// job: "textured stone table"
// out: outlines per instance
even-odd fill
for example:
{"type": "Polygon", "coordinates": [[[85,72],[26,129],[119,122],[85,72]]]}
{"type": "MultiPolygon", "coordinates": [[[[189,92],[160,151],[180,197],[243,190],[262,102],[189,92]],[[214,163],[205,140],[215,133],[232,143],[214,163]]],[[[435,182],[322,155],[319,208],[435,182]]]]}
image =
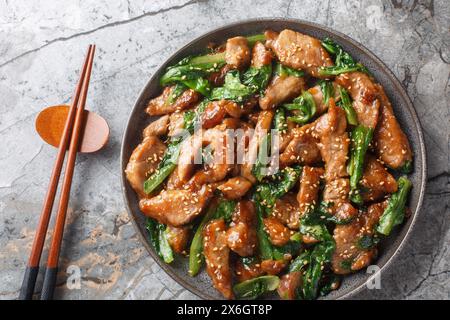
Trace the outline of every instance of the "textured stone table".
{"type": "Polygon", "coordinates": [[[356,297],[366,299],[376,298],[399,299],[407,298],[450,299],[450,255],[449,251],[450,199],[449,136],[450,4],[447,0],[425,1],[355,1],[283,1],[198,1],[194,0],[148,1],[99,1],[89,4],[85,1],[15,1],[1,0],[0,5],[0,286],[0,299],[16,299],[56,150],[43,143],[34,131],[34,119],[43,107],[69,101],[86,48],[89,43],[96,43],[98,47],[88,102],[89,108],[105,116],[111,127],[111,138],[107,148],[93,155],[78,157],[62,256],[62,270],[71,265],[81,267],[81,288],[69,290],[66,286],[66,273],[60,273],[56,297],[66,299],[161,299],[196,298],[168,277],[149,256],[139,241],[124,209],[120,187],[119,156],[120,142],[126,119],[139,92],[157,66],[179,47],[193,38],[215,27],[245,18],[274,16],[299,18],[329,26],[348,35],[367,46],[389,66],[407,89],[421,119],[427,145],[429,164],[428,186],[422,214],[410,241],[393,267],[384,274],[381,290],[364,291],[356,297]]]}

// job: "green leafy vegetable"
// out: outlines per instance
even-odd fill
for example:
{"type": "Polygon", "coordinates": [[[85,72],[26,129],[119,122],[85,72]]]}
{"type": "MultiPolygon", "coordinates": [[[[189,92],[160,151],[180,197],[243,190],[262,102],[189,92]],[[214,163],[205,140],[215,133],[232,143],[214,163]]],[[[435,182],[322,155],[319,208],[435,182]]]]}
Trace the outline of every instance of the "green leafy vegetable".
{"type": "Polygon", "coordinates": [[[277,108],[275,112],[274,121],[274,127],[280,134],[285,133],[286,133],[288,128],[286,119],[285,110],[282,108],[277,108]]]}
{"type": "Polygon", "coordinates": [[[244,281],[234,286],[233,290],[234,290],[235,294],[238,299],[247,299],[251,300],[256,299],[262,295],[267,292],[276,290],[278,288],[280,280],[277,276],[263,276],[244,281]]]}
{"type": "Polygon", "coordinates": [[[351,133],[352,146],[350,159],[348,167],[348,172],[350,176],[350,186],[351,190],[350,197],[351,201],[357,204],[362,204],[363,202],[360,190],[358,189],[360,181],[363,175],[364,165],[364,159],[373,135],[373,129],[366,127],[362,125],[358,125],[351,133]]]}
{"type": "Polygon", "coordinates": [[[260,42],[264,42],[266,39],[264,34],[259,34],[255,35],[246,37],[247,40],[250,47],[254,46],[255,43],[259,41],[260,42]]]}
{"type": "Polygon", "coordinates": [[[332,83],[332,82],[325,80],[320,80],[318,83],[321,89],[323,97],[323,103],[324,105],[328,105],[329,101],[330,98],[334,97],[334,87],[332,83]]]}
{"type": "Polygon", "coordinates": [[[225,53],[217,53],[219,54],[201,56],[197,57],[188,57],[183,59],[175,65],[171,66],[166,69],[166,73],[162,76],[159,83],[163,86],[183,81],[196,80],[199,78],[202,78],[210,73],[219,71],[221,67],[225,64],[225,53]]]}
{"type": "Polygon", "coordinates": [[[352,125],[358,125],[358,121],[356,113],[353,107],[349,96],[347,91],[339,85],[339,93],[341,98],[339,103],[338,105],[343,108],[346,114],[346,118],[348,123],[352,125]]]}
{"type": "Polygon", "coordinates": [[[304,76],[304,72],[301,70],[297,70],[283,65],[279,63],[277,63],[274,70],[275,74],[279,76],[289,76],[302,77],[304,76]]]}
{"type": "Polygon", "coordinates": [[[271,138],[271,134],[269,133],[264,135],[259,146],[258,155],[254,165],[252,169],[252,172],[255,177],[258,181],[262,181],[262,179],[266,176],[268,161],[270,153],[271,143],[270,145],[271,138]]]}
{"type": "Polygon", "coordinates": [[[319,74],[322,76],[334,76],[339,74],[344,73],[355,71],[361,71],[367,73],[367,69],[360,63],[356,63],[352,57],[348,53],[342,49],[342,47],[329,38],[325,38],[322,42],[322,46],[331,54],[335,57],[335,66],[325,67],[321,67],[319,70],[319,74]]]}
{"type": "Polygon", "coordinates": [[[273,259],[276,260],[285,260],[285,255],[295,256],[297,255],[301,248],[301,242],[289,241],[288,243],[280,247],[278,246],[273,246],[273,259]]]}
{"type": "Polygon", "coordinates": [[[407,174],[411,172],[413,167],[413,163],[412,160],[407,160],[398,170],[398,171],[404,174],[407,174]]]}
{"type": "Polygon", "coordinates": [[[314,299],[318,296],[319,292],[319,285],[322,275],[323,270],[326,264],[330,262],[335,248],[335,243],[332,237],[325,228],[321,234],[322,238],[322,242],[318,244],[313,248],[309,257],[309,261],[308,266],[303,276],[303,285],[301,289],[301,294],[303,298],[309,300],[314,299]]]}
{"type": "Polygon", "coordinates": [[[321,285],[319,292],[319,296],[324,296],[331,292],[331,291],[335,290],[339,287],[341,280],[339,276],[330,272],[323,277],[322,278],[320,285],[321,285]]]}
{"type": "Polygon", "coordinates": [[[206,78],[199,77],[199,78],[181,81],[182,84],[191,89],[202,94],[203,95],[207,97],[210,95],[211,91],[211,86],[208,80],[204,79],[206,78]]]}
{"type": "Polygon", "coordinates": [[[158,166],[157,170],[144,182],[144,191],[146,194],[150,194],[160,186],[168,176],[172,173],[175,168],[177,164],[178,158],[180,151],[180,142],[178,140],[169,144],[165,153],[161,161],[158,166]]]}
{"type": "Polygon", "coordinates": [[[165,263],[171,263],[174,259],[173,252],[168,241],[167,234],[167,228],[164,224],[160,224],[158,225],[159,233],[158,237],[159,243],[159,251],[162,258],[165,263]]]}
{"type": "Polygon", "coordinates": [[[402,223],[404,219],[407,198],[412,187],[412,183],[406,176],[402,176],[397,180],[398,186],[398,191],[391,196],[388,203],[387,207],[384,212],[380,219],[377,229],[378,232],[386,236],[390,234],[393,228],[394,227],[402,223]]]}
{"type": "Polygon", "coordinates": [[[272,73],[272,65],[268,64],[258,68],[252,66],[243,74],[243,78],[242,83],[252,90],[253,93],[257,93],[263,94],[267,86],[272,73]]]}
{"type": "Polygon", "coordinates": [[[358,239],[357,244],[358,248],[365,250],[372,248],[379,242],[379,237],[377,237],[375,233],[375,235],[367,235],[367,234],[362,236],[358,239]]]}
{"type": "Polygon", "coordinates": [[[166,226],[157,222],[157,221],[148,217],[146,227],[149,233],[150,241],[156,253],[162,258],[165,263],[171,263],[174,259],[173,252],[168,242],[167,235],[166,226]]]}
{"type": "Polygon", "coordinates": [[[296,166],[292,167],[287,167],[281,170],[271,177],[270,181],[264,182],[256,186],[256,201],[260,202],[265,209],[266,213],[270,213],[276,200],[281,197],[289,191],[295,184],[298,180],[300,176],[302,170],[300,166],[296,166]]]}
{"type": "Polygon", "coordinates": [[[243,102],[254,93],[253,89],[243,84],[240,79],[240,74],[238,70],[233,70],[228,72],[225,76],[225,81],[223,87],[213,88],[211,95],[211,100],[222,100],[222,99],[235,101],[238,102],[243,102]]]}
{"type": "Polygon", "coordinates": [[[214,214],[213,219],[218,219],[222,218],[228,223],[231,221],[233,212],[234,212],[236,206],[236,202],[235,201],[222,199],[219,203],[216,209],[214,214]]]}
{"type": "Polygon", "coordinates": [[[310,261],[311,251],[309,250],[305,250],[307,251],[304,251],[294,259],[291,263],[289,267],[289,272],[294,272],[303,271],[309,263],[310,261]]]}
{"type": "Polygon", "coordinates": [[[262,260],[266,260],[273,259],[273,247],[266,232],[263,220],[264,214],[264,209],[258,200],[254,201],[256,210],[257,222],[257,230],[258,246],[260,254],[262,260]]]}
{"type": "Polygon", "coordinates": [[[298,114],[288,117],[288,120],[300,124],[304,124],[310,121],[314,116],[316,112],[316,105],[313,97],[310,92],[304,91],[301,95],[293,100],[292,103],[284,104],[283,107],[288,110],[296,110],[298,114]]]}

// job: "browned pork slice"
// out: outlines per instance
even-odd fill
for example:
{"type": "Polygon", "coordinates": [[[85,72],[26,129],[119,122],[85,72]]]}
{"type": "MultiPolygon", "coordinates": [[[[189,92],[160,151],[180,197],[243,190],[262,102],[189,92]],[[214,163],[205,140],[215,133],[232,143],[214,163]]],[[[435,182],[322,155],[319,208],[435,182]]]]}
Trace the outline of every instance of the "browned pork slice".
{"type": "MultiPolygon", "coordinates": [[[[322,46],[320,41],[316,38],[288,29],[284,29],[275,40],[270,39],[267,43],[282,64],[295,69],[304,70],[309,74],[320,79],[321,77],[318,72],[321,67],[333,66],[333,62],[327,52],[322,46]]],[[[274,34],[270,34],[271,38],[273,39],[274,34]]]]}
{"type": "Polygon", "coordinates": [[[206,262],[206,270],[212,281],[214,286],[226,299],[233,299],[232,282],[232,275],[229,262],[230,249],[228,248],[226,238],[226,225],[223,219],[217,219],[209,222],[205,227],[203,231],[203,238],[204,250],[203,250],[206,262]]]}
{"type": "Polygon", "coordinates": [[[302,284],[302,272],[299,271],[295,272],[287,273],[280,278],[280,282],[279,286],[277,290],[280,297],[285,300],[293,300],[297,299],[297,290],[302,284]]]}
{"type": "Polygon", "coordinates": [[[214,127],[222,123],[227,114],[234,118],[239,119],[242,115],[247,114],[253,109],[257,102],[257,98],[252,98],[242,104],[237,104],[236,102],[229,100],[225,100],[213,101],[208,104],[205,109],[202,115],[202,129],[208,129],[214,127]]]}
{"type": "Polygon", "coordinates": [[[271,64],[272,60],[272,56],[269,50],[260,42],[256,42],[252,50],[252,57],[251,64],[253,67],[260,68],[266,65],[267,65],[271,64]]]}
{"type": "Polygon", "coordinates": [[[238,176],[239,177],[234,177],[229,179],[225,182],[217,187],[222,193],[226,199],[235,200],[242,198],[248,191],[252,187],[252,183],[246,179],[242,177],[238,176]]]}
{"type": "Polygon", "coordinates": [[[171,137],[177,136],[181,134],[184,128],[184,116],[185,112],[176,112],[171,114],[170,114],[169,118],[168,131],[168,136],[171,137]]]}
{"type": "Polygon", "coordinates": [[[174,87],[165,87],[162,94],[155,98],[150,100],[145,111],[152,116],[169,114],[176,111],[180,111],[192,107],[199,100],[200,96],[198,93],[191,89],[185,90],[173,103],[169,103],[169,97],[172,92],[174,87]]]}
{"type": "Polygon", "coordinates": [[[376,247],[370,245],[375,235],[374,229],[378,222],[380,217],[383,213],[386,206],[386,202],[371,205],[366,212],[360,212],[357,218],[348,224],[337,225],[334,230],[334,239],[336,243],[336,248],[332,258],[332,269],[337,274],[348,274],[354,271],[359,270],[369,265],[375,257],[377,253],[376,247]]]}
{"type": "Polygon", "coordinates": [[[225,59],[226,63],[233,68],[238,69],[243,69],[249,65],[250,61],[250,51],[246,37],[237,36],[239,37],[229,38],[226,44],[225,59]]]}
{"type": "Polygon", "coordinates": [[[381,162],[371,155],[368,155],[365,162],[365,166],[362,179],[361,179],[360,183],[363,187],[363,191],[362,195],[365,202],[369,202],[376,201],[382,199],[384,195],[396,192],[397,190],[397,183],[395,179],[386,169],[381,162]]]}
{"type": "Polygon", "coordinates": [[[317,145],[317,140],[312,135],[301,128],[294,128],[290,130],[289,137],[290,141],[284,149],[279,158],[281,168],[282,167],[289,166],[296,163],[311,165],[321,161],[321,156],[320,151],[317,145]]]}
{"type": "Polygon", "coordinates": [[[336,83],[348,90],[353,100],[353,107],[357,113],[358,123],[370,128],[375,128],[378,121],[380,109],[380,102],[378,98],[378,93],[375,84],[367,74],[360,72],[352,72],[339,75],[336,79],[336,83]]]}
{"type": "Polygon", "coordinates": [[[178,176],[178,172],[176,168],[169,176],[167,180],[166,187],[167,190],[171,190],[180,189],[186,184],[188,180],[183,180],[178,176]]]}
{"type": "Polygon", "coordinates": [[[270,82],[268,86],[265,91],[265,94],[259,98],[259,104],[262,110],[272,109],[281,104],[288,101],[293,99],[299,95],[305,87],[305,79],[293,76],[275,76],[270,82]]]}
{"type": "Polygon", "coordinates": [[[260,263],[254,262],[250,264],[244,264],[241,259],[237,259],[234,265],[234,269],[236,276],[238,282],[242,282],[248,280],[258,277],[264,274],[265,273],[261,270],[261,266],[260,263]]]}
{"type": "Polygon", "coordinates": [[[165,115],[163,116],[162,116],[158,119],[150,123],[143,131],[143,137],[145,138],[151,136],[161,136],[166,135],[168,131],[169,119],[169,115],[165,115]]]}
{"type": "Polygon", "coordinates": [[[252,173],[252,169],[257,157],[258,151],[259,146],[265,135],[269,132],[274,114],[274,111],[263,111],[259,113],[253,136],[251,138],[248,148],[244,163],[241,166],[241,176],[253,183],[257,181],[256,180],[252,173]]]}
{"type": "Polygon", "coordinates": [[[267,233],[270,241],[273,245],[278,246],[282,246],[288,243],[290,239],[291,233],[289,229],[285,226],[284,226],[282,222],[273,216],[269,216],[271,217],[264,218],[263,223],[264,221],[264,229],[267,233]]]}
{"type": "MultiPolygon", "coordinates": [[[[317,168],[305,166],[302,171],[300,182],[300,186],[299,191],[297,195],[297,199],[299,206],[301,215],[307,211],[309,207],[318,205],[318,198],[320,186],[320,181],[324,171],[322,168],[317,168]]],[[[297,220],[301,217],[299,217],[295,220],[297,220]]]]}
{"type": "Polygon", "coordinates": [[[237,205],[232,217],[232,223],[226,233],[227,243],[228,247],[239,255],[244,257],[247,256],[251,256],[255,253],[257,244],[256,223],[256,216],[254,206],[251,201],[240,201],[237,205]]]}
{"type": "Polygon", "coordinates": [[[323,200],[328,203],[333,205],[329,209],[330,213],[335,215],[338,219],[343,220],[349,220],[355,217],[358,213],[357,209],[352,206],[349,201],[350,183],[348,178],[338,178],[338,179],[327,181],[325,187],[323,195],[323,200]]]}
{"type": "Polygon", "coordinates": [[[291,229],[299,229],[299,223],[300,211],[298,202],[294,193],[289,192],[275,201],[271,215],[280,221],[291,229]]]}
{"type": "Polygon", "coordinates": [[[189,223],[200,214],[207,204],[213,193],[212,188],[205,185],[195,193],[189,190],[164,190],[158,195],[154,197],[141,199],[139,203],[140,210],[147,216],[155,219],[164,224],[168,224],[177,227],[185,225],[189,223]]]}
{"type": "Polygon", "coordinates": [[[167,235],[168,241],[172,249],[177,253],[185,253],[185,250],[189,239],[190,233],[190,228],[188,227],[174,227],[170,225],[167,225],[167,235]]]}
{"type": "Polygon", "coordinates": [[[403,131],[395,116],[391,105],[383,89],[379,84],[377,87],[381,103],[381,112],[379,122],[375,130],[374,137],[374,143],[376,152],[379,158],[390,168],[397,169],[403,166],[407,162],[412,160],[412,151],[407,137],[403,131]]]}
{"type": "Polygon", "coordinates": [[[269,259],[267,260],[263,260],[261,263],[261,270],[266,273],[270,275],[275,275],[279,274],[287,265],[290,258],[286,260],[273,260],[269,259]]]}
{"type": "Polygon", "coordinates": [[[144,182],[157,168],[166,150],[166,146],[156,137],[150,136],[138,145],[133,152],[126,167],[125,171],[127,179],[134,190],[141,197],[146,196],[143,189],[144,182]]]}
{"type": "Polygon", "coordinates": [[[348,155],[350,140],[346,131],[346,120],[345,113],[342,109],[337,107],[332,103],[328,112],[328,113],[319,118],[315,128],[316,131],[320,131],[320,140],[319,147],[323,161],[325,162],[325,181],[331,181],[335,179],[348,176],[346,165],[348,155]]]}

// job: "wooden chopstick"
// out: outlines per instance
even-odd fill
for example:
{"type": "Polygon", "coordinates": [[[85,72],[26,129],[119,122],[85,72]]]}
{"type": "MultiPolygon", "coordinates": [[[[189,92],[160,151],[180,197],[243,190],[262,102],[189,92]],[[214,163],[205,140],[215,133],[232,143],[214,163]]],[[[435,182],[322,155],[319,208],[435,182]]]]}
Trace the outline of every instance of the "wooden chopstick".
{"type": "Polygon", "coordinates": [[[69,143],[80,94],[82,89],[89,60],[91,56],[92,46],[90,45],[88,49],[76,88],[73,96],[71,105],[60,141],[57,156],[52,171],[48,188],[44,200],[39,222],[36,231],[29,259],[20,291],[19,295],[19,299],[26,300],[32,299],[36,280],[39,270],[39,266],[51,214],[63,163],[69,143]]]}
{"type": "Polygon", "coordinates": [[[68,155],[59,204],[48,257],[46,270],[41,295],[41,300],[47,300],[52,299],[55,287],[58,269],[58,264],[67,211],[70,195],[71,186],[79,144],[82,133],[83,116],[87,95],[95,50],[95,45],[92,45],[90,50],[86,73],[82,88],[79,102],[77,107],[73,131],[71,137],[68,155]]]}

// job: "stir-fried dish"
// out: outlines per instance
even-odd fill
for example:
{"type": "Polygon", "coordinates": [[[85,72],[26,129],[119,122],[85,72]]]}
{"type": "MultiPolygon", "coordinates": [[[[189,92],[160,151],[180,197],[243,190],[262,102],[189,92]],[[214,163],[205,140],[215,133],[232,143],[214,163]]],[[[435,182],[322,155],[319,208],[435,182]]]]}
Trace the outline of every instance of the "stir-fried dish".
{"type": "Polygon", "coordinates": [[[365,268],[376,259],[378,243],[389,235],[395,226],[401,224],[407,215],[406,201],[412,185],[405,174],[411,171],[413,155],[407,138],[393,113],[393,109],[383,89],[366,69],[331,39],[319,39],[291,30],[284,30],[279,33],[272,31],[247,37],[239,36],[228,39],[225,44],[209,44],[207,54],[188,57],[169,67],[160,79],[162,90],[160,95],[150,100],[145,111],[150,116],[160,116],[144,129],[142,142],[133,151],[126,169],[126,177],[138,196],[140,209],[148,219],[149,241],[165,264],[188,256],[190,276],[196,276],[204,266],[214,286],[225,298],[255,299],[269,291],[276,291],[282,299],[314,299],[338,288],[344,276],[365,268]]]}

